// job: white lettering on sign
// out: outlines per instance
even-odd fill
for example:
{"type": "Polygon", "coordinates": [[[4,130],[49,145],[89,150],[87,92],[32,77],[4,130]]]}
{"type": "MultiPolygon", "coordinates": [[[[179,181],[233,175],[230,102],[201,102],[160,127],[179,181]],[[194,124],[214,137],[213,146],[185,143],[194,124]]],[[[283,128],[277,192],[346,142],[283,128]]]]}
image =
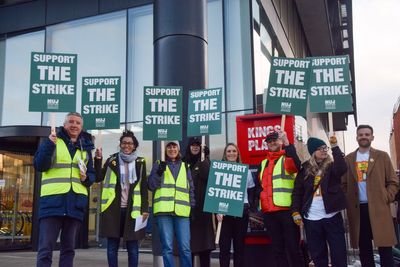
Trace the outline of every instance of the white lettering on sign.
{"type": "Polygon", "coordinates": [[[273,66],[283,67],[306,68],[304,69],[308,68],[310,61],[306,60],[302,60],[286,58],[274,58],[273,61],[273,66]]]}
{"type": "Polygon", "coordinates": [[[306,99],[307,93],[306,89],[299,89],[287,88],[275,87],[271,87],[269,91],[269,96],[276,97],[286,98],[301,99],[306,99]]]}
{"type": "Polygon", "coordinates": [[[52,63],[56,63],[73,64],[76,57],[77,56],[69,55],[65,55],[45,54],[34,54],[33,57],[33,61],[36,62],[46,63],[50,62],[52,63]]]}
{"type": "Polygon", "coordinates": [[[151,112],[177,112],[177,99],[166,99],[150,98],[149,101],[151,105],[151,112]]]}
{"type": "Polygon", "coordinates": [[[32,93],[35,94],[45,94],[64,95],[74,95],[74,91],[75,87],[74,85],[56,84],[38,84],[36,83],[32,85],[32,93]]]}
{"type": "Polygon", "coordinates": [[[280,129],[280,125],[270,125],[268,126],[250,127],[247,129],[248,135],[248,150],[249,152],[256,151],[263,151],[268,150],[267,144],[264,140],[269,133],[273,131],[279,131],[280,129]]]}
{"type": "Polygon", "coordinates": [[[321,83],[344,82],[343,71],[344,71],[343,68],[331,68],[327,69],[313,69],[313,73],[315,74],[316,83],[321,83]]]}
{"type": "Polygon", "coordinates": [[[216,96],[220,95],[221,89],[208,89],[206,90],[191,92],[190,95],[191,98],[200,98],[212,96],[216,96]]]}
{"type": "Polygon", "coordinates": [[[215,110],[218,108],[217,105],[217,99],[215,98],[211,98],[213,99],[203,99],[193,100],[194,106],[195,111],[202,111],[215,110]]]}
{"type": "Polygon", "coordinates": [[[169,96],[179,96],[181,91],[180,88],[146,88],[145,91],[145,95],[150,96],[164,95],[169,96]]]}
{"type": "Polygon", "coordinates": [[[220,162],[214,161],[213,164],[213,168],[221,170],[225,170],[239,172],[244,172],[246,168],[246,166],[242,165],[233,164],[226,162],[220,162]]]}
{"type": "Polygon", "coordinates": [[[311,91],[310,92],[311,96],[320,96],[339,95],[346,95],[350,94],[350,90],[349,85],[333,85],[329,86],[315,86],[311,87],[311,91]]]}
{"type": "Polygon", "coordinates": [[[219,121],[220,119],[220,114],[219,112],[215,112],[213,113],[195,114],[191,114],[189,117],[189,121],[192,122],[196,122],[213,121],[219,121]]]}
{"type": "Polygon", "coordinates": [[[312,61],[312,66],[327,66],[342,65],[346,64],[346,61],[347,57],[333,57],[331,58],[313,58],[312,61]]]}
{"type": "Polygon", "coordinates": [[[304,85],[304,81],[305,73],[304,71],[281,70],[275,70],[275,71],[277,75],[277,82],[278,84],[293,85],[303,86],[304,85]]]}
{"type": "Polygon", "coordinates": [[[248,138],[255,138],[264,137],[264,138],[271,132],[280,130],[280,125],[274,125],[276,126],[269,125],[271,126],[253,127],[248,128],[248,138]]]}
{"type": "Polygon", "coordinates": [[[242,177],[241,175],[229,173],[215,172],[216,178],[216,185],[219,185],[231,187],[240,188],[241,181],[242,177]]]}
{"type": "Polygon", "coordinates": [[[208,189],[208,195],[211,197],[221,198],[235,200],[242,201],[243,199],[243,192],[226,189],[209,187],[211,188],[208,189]]]}
{"type": "Polygon", "coordinates": [[[100,78],[84,78],[83,83],[86,86],[114,86],[119,84],[119,78],[109,78],[103,77],[105,78],[98,77],[100,78]]]}
{"type": "Polygon", "coordinates": [[[118,104],[99,104],[97,105],[94,104],[90,105],[84,105],[83,108],[83,114],[114,114],[119,112],[119,109],[118,104]]]}
{"type": "Polygon", "coordinates": [[[97,101],[115,101],[115,88],[88,88],[87,90],[89,94],[89,100],[90,102],[97,101]]]}
{"type": "Polygon", "coordinates": [[[145,124],[167,124],[180,125],[180,116],[178,115],[146,115],[145,118],[145,124]]]}
{"type": "Polygon", "coordinates": [[[268,150],[268,147],[265,141],[263,140],[248,140],[248,151],[259,151],[268,150]]]}
{"type": "Polygon", "coordinates": [[[40,80],[59,81],[70,81],[70,72],[71,68],[67,66],[54,66],[38,65],[37,68],[39,71],[39,78],[40,80]]]}

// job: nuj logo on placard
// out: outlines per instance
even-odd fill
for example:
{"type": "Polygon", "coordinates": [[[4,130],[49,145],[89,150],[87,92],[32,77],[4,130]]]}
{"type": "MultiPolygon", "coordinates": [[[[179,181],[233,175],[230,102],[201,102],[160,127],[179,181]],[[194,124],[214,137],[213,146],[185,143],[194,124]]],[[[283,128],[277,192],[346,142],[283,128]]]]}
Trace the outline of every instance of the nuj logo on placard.
{"type": "Polygon", "coordinates": [[[281,105],[281,111],[284,112],[289,112],[291,111],[291,107],[292,103],[288,102],[282,102],[281,105]]]}
{"type": "Polygon", "coordinates": [[[47,99],[47,107],[48,109],[52,109],[56,110],[59,109],[59,99],[47,99]]]}
{"type": "Polygon", "coordinates": [[[336,109],[336,100],[325,100],[325,108],[328,109],[336,109]]]}
{"type": "Polygon", "coordinates": [[[208,132],[209,126],[207,125],[200,125],[200,133],[205,134],[209,133],[208,132]]]}
{"type": "Polygon", "coordinates": [[[157,134],[158,132],[158,138],[167,138],[168,136],[168,129],[158,129],[157,134]]]}
{"type": "Polygon", "coordinates": [[[96,117],[95,122],[96,127],[102,128],[100,127],[105,127],[106,122],[106,118],[97,118],[96,117]]]}
{"type": "Polygon", "coordinates": [[[228,212],[229,207],[229,203],[219,202],[219,204],[218,211],[221,212],[228,212]]]}

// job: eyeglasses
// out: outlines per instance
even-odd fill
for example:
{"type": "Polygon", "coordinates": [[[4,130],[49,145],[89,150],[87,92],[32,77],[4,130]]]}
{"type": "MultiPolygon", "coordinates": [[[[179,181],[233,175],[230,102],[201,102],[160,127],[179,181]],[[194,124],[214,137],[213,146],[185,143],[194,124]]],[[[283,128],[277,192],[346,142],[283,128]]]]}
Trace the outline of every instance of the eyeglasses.
{"type": "Polygon", "coordinates": [[[123,141],[125,142],[121,142],[121,145],[127,145],[132,146],[135,144],[132,142],[127,142],[123,141]]]}
{"type": "Polygon", "coordinates": [[[330,148],[327,146],[322,146],[317,149],[320,151],[326,152],[329,151],[330,148]]]}

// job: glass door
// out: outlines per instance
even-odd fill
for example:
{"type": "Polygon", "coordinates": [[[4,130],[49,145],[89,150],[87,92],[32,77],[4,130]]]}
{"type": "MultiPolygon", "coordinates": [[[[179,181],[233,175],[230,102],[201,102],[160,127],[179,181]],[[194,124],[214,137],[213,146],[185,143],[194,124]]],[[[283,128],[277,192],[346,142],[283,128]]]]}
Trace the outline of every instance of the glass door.
{"type": "Polygon", "coordinates": [[[33,156],[29,154],[0,150],[0,249],[18,247],[31,247],[32,218],[33,197],[34,187],[34,179],[33,156]]]}

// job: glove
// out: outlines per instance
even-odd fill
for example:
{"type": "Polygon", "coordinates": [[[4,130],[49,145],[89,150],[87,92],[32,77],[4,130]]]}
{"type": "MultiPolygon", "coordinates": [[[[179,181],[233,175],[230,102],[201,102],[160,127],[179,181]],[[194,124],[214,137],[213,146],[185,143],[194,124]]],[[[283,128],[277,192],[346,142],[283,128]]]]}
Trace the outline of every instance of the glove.
{"type": "Polygon", "coordinates": [[[157,172],[158,175],[161,176],[162,176],[164,172],[166,169],[166,162],[164,161],[160,161],[159,166],[157,172]]]}
{"type": "Polygon", "coordinates": [[[334,135],[330,137],[329,140],[331,147],[336,147],[337,145],[337,140],[336,135],[335,137],[334,135]]]}
{"type": "Polygon", "coordinates": [[[206,146],[204,146],[204,152],[205,156],[208,156],[210,153],[210,151],[208,147],[206,146]]]}
{"type": "Polygon", "coordinates": [[[303,221],[302,223],[302,218],[299,212],[294,212],[292,213],[292,217],[293,219],[295,224],[299,226],[302,225],[303,221]]]}

